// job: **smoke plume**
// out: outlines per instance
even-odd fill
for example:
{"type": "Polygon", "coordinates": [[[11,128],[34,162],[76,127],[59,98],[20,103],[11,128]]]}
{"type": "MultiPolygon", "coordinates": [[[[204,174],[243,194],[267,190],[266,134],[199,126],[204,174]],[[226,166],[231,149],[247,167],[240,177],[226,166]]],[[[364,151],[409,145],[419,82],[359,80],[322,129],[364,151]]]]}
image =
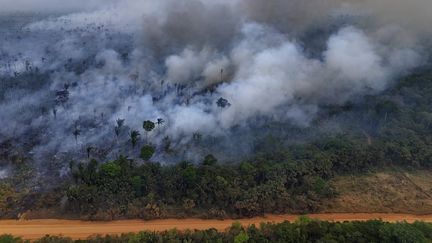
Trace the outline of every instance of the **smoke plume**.
{"type": "MultiPolygon", "coordinates": [[[[429,37],[427,26],[431,19],[432,3],[426,0],[405,1],[383,0],[344,1],[340,0],[248,0],[150,0],[146,1],[130,0],[119,1],[93,0],[66,2],[58,0],[1,0],[0,23],[2,33],[0,43],[0,142],[14,141],[14,148],[41,163],[48,160],[82,159],[86,157],[85,148],[92,147],[94,155],[100,158],[112,158],[121,154],[136,156],[137,152],[128,143],[128,133],[132,130],[141,131],[141,143],[154,143],[158,149],[156,158],[163,161],[172,158],[194,158],[208,152],[203,145],[198,152],[188,149],[201,138],[203,144],[218,138],[229,138],[223,143],[239,153],[248,150],[247,133],[260,119],[268,123],[275,121],[301,127],[310,126],[324,105],[340,105],[357,100],[366,95],[376,95],[393,85],[395,79],[424,64],[428,57],[425,44],[429,37]],[[162,119],[166,121],[146,136],[142,128],[142,121],[162,119]],[[116,137],[114,128],[118,119],[125,119],[125,125],[116,137]],[[242,135],[233,136],[233,131],[243,131],[242,135]]],[[[223,145],[218,145],[221,153],[229,154],[223,145]]]]}

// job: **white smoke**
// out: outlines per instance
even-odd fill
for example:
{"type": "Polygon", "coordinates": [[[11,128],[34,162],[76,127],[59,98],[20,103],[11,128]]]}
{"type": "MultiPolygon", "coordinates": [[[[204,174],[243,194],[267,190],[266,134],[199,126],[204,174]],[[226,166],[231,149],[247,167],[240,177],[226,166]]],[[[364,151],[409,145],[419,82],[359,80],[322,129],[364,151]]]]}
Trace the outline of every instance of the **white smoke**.
{"type": "Polygon", "coordinates": [[[7,178],[9,175],[9,171],[6,169],[1,169],[0,172],[0,180],[3,179],[7,178]]]}
{"type": "Polygon", "coordinates": [[[19,12],[23,13],[28,12],[36,13],[43,12],[59,12],[82,11],[86,11],[95,9],[99,6],[103,4],[112,3],[117,0],[80,0],[72,1],[50,0],[0,0],[1,9],[0,7],[0,13],[4,13],[19,12]]]}
{"type": "MultiPolygon", "coordinates": [[[[425,59],[422,42],[425,34],[420,27],[429,18],[423,14],[414,21],[406,21],[400,17],[403,3],[392,4],[388,1],[343,1],[257,0],[245,1],[173,0],[77,1],[62,5],[57,0],[16,1],[2,0],[2,12],[43,12],[36,20],[29,20],[19,28],[9,28],[1,41],[0,78],[19,81],[23,74],[35,72],[36,67],[44,75],[41,81],[32,82],[32,76],[26,78],[29,85],[17,88],[4,88],[0,105],[0,138],[22,137],[32,131],[38,139],[32,152],[36,154],[70,152],[88,144],[109,147],[114,143],[114,126],[117,119],[125,119],[126,129],[142,130],[142,120],[163,118],[167,123],[152,134],[152,141],[160,144],[167,135],[178,147],[190,142],[193,133],[207,136],[222,136],[235,126],[247,127],[258,117],[306,126],[310,125],[322,105],[341,104],[365,95],[376,94],[388,88],[397,77],[422,64],[425,59]],[[54,103],[55,92],[62,89],[65,83],[70,84],[68,102],[59,105],[54,103]],[[318,41],[307,35],[317,30],[325,30],[318,41]],[[221,96],[231,104],[221,108],[215,103],[221,96]],[[72,134],[74,129],[79,129],[80,133],[76,142],[72,134]],[[384,9],[385,4],[392,5],[391,9],[384,9]],[[314,41],[319,42],[318,46],[309,45],[314,41]]],[[[431,9],[431,3],[417,0],[410,9],[431,9]]],[[[5,25],[23,16],[6,15],[3,19],[5,25]]],[[[119,139],[122,147],[127,147],[127,130],[119,139]]]]}

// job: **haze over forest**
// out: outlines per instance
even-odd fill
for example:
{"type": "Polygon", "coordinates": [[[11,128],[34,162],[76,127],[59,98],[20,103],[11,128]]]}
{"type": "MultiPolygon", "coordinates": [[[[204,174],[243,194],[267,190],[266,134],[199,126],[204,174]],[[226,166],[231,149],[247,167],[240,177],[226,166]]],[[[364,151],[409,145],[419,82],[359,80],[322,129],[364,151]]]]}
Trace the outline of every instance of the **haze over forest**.
{"type": "Polygon", "coordinates": [[[66,173],[69,160],[86,160],[90,151],[93,157],[103,160],[117,158],[121,153],[136,159],[142,146],[131,146],[131,132],[139,131],[138,145],[152,143],[156,149],[153,160],[165,163],[187,159],[195,162],[211,152],[223,161],[231,161],[252,156],[267,137],[276,137],[288,145],[315,138],[321,134],[336,134],[342,132],[355,120],[362,129],[372,129],[367,121],[359,121],[360,112],[345,118],[342,114],[328,118],[328,108],[362,103],[366,97],[378,95],[395,86],[399,79],[428,66],[428,45],[431,2],[426,0],[403,1],[399,0],[356,1],[324,0],[303,1],[229,0],[150,0],[146,1],[80,0],[66,2],[55,0],[2,0],[0,14],[1,43],[0,48],[0,143],[12,145],[13,149],[4,148],[8,156],[2,160],[0,177],[6,176],[11,166],[7,161],[11,156],[19,154],[32,160],[36,166],[45,170],[47,161],[54,161],[62,173],[66,173]],[[157,127],[148,132],[142,130],[144,120],[154,121],[157,127]]]}

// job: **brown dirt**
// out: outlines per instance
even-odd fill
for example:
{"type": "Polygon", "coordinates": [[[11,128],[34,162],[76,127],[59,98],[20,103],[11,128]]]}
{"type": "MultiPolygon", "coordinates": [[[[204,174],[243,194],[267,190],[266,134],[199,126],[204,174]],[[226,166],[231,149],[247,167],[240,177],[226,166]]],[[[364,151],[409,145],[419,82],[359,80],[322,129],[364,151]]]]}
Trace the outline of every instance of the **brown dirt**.
{"type": "MultiPolygon", "coordinates": [[[[202,230],[212,228],[219,230],[223,230],[232,225],[236,220],[215,220],[189,219],[171,219],[146,221],[134,220],[125,220],[106,222],[94,222],[74,220],[63,220],[45,219],[43,220],[25,220],[21,221],[13,220],[4,220],[0,221],[0,234],[10,234],[23,237],[24,239],[33,240],[40,238],[46,235],[60,235],[70,237],[74,239],[84,239],[93,235],[111,235],[148,230],[151,231],[162,231],[176,228],[179,230],[193,229],[202,230]]],[[[358,213],[352,214],[336,213],[334,214],[312,214],[307,216],[317,219],[332,221],[360,221],[376,219],[380,219],[390,222],[403,221],[412,222],[418,220],[428,222],[432,222],[432,215],[389,214],[375,213],[358,213]]],[[[262,222],[271,222],[278,223],[286,220],[293,221],[297,219],[299,215],[268,215],[265,217],[261,217],[238,220],[244,226],[254,224],[258,225],[262,222]]]]}
{"type": "Polygon", "coordinates": [[[404,171],[393,170],[389,171],[378,172],[362,175],[336,177],[331,183],[338,193],[336,197],[323,202],[320,212],[332,213],[367,212],[372,213],[376,212],[385,213],[401,213],[424,214],[432,214],[432,171],[429,170],[408,172],[404,171]]]}

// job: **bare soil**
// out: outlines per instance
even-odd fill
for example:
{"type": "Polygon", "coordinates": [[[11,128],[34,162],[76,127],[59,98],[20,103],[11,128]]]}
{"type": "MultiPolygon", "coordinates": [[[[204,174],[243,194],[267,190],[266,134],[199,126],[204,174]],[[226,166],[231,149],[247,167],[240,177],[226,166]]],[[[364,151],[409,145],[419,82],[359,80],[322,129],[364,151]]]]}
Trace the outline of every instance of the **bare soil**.
{"type": "Polygon", "coordinates": [[[338,195],[334,198],[323,202],[320,212],[331,213],[349,213],[358,212],[381,213],[397,213],[420,214],[432,214],[432,171],[428,170],[405,171],[393,170],[389,170],[381,172],[376,172],[363,175],[347,176],[341,176],[337,177],[331,181],[332,186],[336,189],[338,195]]]}

